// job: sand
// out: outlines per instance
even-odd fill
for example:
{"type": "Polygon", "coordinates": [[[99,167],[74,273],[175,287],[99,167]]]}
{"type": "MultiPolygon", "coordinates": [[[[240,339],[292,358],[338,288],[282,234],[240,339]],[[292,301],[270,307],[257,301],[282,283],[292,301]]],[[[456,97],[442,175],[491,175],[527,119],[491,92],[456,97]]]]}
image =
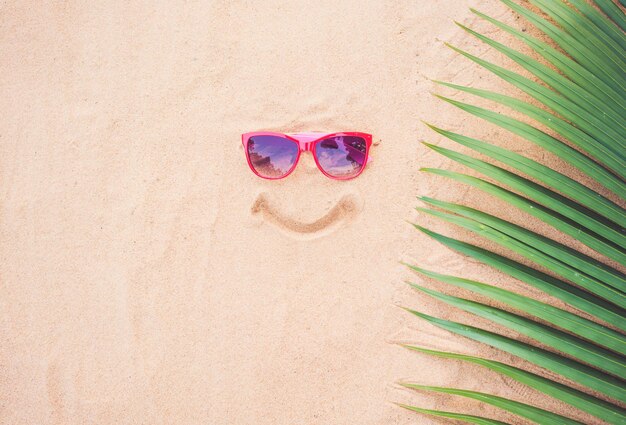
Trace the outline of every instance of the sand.
{"type": "Polygon", "coordinates": [[[422,167],[461,168],[419,144],[422,140],[454,146],[424,127],[421,119],[523,151],[558,167],[559,163],[503,131],[471,118],[431,96],[429,92],[454,93],[437,87],[430,79],[442,79],[517,94],[513,89],[443,46],[447,41],[502,64],[511,64],[467,35],[453,21],[470,24],[506,42],[513,41],[471,15],[470,5],[517,26],[525,25],[495,0],[465,0],[365,2],[351,0],[311,2],[273,1],[249,2],[4,2],[0,9],[0,336],[0,424],[426,424],[447,423],[400,409],[393,402],[471,412],[523,423],[472,401],[405,390],[396,385],[400,380],[484,390],[562,411],[568,408],[481,368],[410,352],[396,345],[399,341],[480,355],[527,366],[507,355],[438,330],[398,308],[401,304],[444,317],[493,327],[410,290],[403,281],[409,278],[437,288],[441,286],[410,274],[398,261],[411,261],[445,273],[462,274],[547,299],[518,283],[448,250],[417,233],[406,221],[416,221],[464,239],[469,235],[414,212],[418,194],[483,206],[511,220],[544,227],[481,193],[417,171],[422,167]],[[374,134],[373,163],[355,180],[340,183],[322,176],[308,153],[288,179],[269,183],[249,171],[240,144],[240,133],[257,130],[352,130],[374,134]]]}

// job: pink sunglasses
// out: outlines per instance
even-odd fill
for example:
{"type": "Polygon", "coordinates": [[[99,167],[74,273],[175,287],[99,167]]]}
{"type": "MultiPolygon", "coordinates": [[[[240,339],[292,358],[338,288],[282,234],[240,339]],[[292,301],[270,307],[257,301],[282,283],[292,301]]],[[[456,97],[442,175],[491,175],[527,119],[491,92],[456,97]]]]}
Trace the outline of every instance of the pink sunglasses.
{"type": "Polygon", "coordinates": [[[242,141],[249,166],[256,175],[262,178],[274,180],[286,177],[294,170],[303,151],[311,151],[319,170],[330,179],[345,180],[354,178],[361,174],[367,162],[371,161],[369,150],[372,143],[372,135],[358,132],[345,132],[329,133],[313,132],[290,134],[286,134],[274,132],[250,132],[242,135],[242,141]]]}

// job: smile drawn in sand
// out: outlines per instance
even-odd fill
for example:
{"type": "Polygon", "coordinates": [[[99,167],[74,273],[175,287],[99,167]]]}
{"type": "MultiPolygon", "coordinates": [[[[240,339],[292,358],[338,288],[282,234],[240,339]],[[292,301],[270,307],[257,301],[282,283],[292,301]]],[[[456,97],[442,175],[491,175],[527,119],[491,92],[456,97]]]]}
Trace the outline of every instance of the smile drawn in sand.
{"type": "Polygon", "coordinates": [[[300,239],[314,239],[328,234],[353,220],[358,214],[361,208],[361,203],[356,195],[352,194],[344,194],[336,204],[332,207],[321,217],[311,222],[304,222],[293,217],[288,216],[281,212],[277,206],[268,199],[267,193],[261,193],[254,202],[251,209],[252,215],[259,215],[267,222],[273,225],[283,232],[290,236],[300,239]]]}

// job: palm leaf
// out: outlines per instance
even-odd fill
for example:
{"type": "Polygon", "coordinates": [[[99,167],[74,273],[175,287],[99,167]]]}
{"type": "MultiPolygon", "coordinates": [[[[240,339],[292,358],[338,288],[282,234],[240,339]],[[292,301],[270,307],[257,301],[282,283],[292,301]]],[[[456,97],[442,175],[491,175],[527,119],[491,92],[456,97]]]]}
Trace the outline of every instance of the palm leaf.
{"type": "Polygon", "coordinates": [[[591,6],[583,0],[569,0],[570,3],[580,12],[594,23],[597,27],[599,29],[614,40],[620,47],[622,49],[626,48],[626,35],[613,25],[610,20],[603,15],[596,9],[591,6]]]}
{"type": "Polygon", "coordinates": [[[438,327],[468,338],[484,343],[512,354],[587,387],[623,403],[626,402],[626,383],[622,380],[571,359],[526,343],[491,332],[467,325],[434,317],[411,309],[406,310],[438,327]]]}
{"type": "Polygon", "coordinates": [[[471,208],[430,198],[422,197],[422,201],[459,215],[418,207],[417,210],[436,216],[446,221],[456,224],[494,241],[529,259],[542,266],[548,267],[554,272],[588,290],[624,308],[626,304],[625,286],[623,276],[620,272],[608,266],[604,266],[596,260],[555,241],[493,216],[471,208]]]}
{"type": "Polygon", "coordinates": [[[458,277],[441,274],[411,265],[407,265],[411,270],[444,283],[463,288],[506,304],[511,307],[540,319],[569,332],[612,350],[622,355],[626,355],[626,336],[607,327],[567,311],[516,293],[479,282],[458,277]]]}
{"type": "Polygon", "coordinates": [[[621,316],[625,315],[623,310],[626,305],[626,296],[620,291],[579,272],[537,249],[488,226],[483,225],[472,220],[457,216],[444,212],[417,207],[418,210],[440,218],[451,223],[461,226],[474,232],[486,238],[496,242],[520,255],[532,260],[541,266],[548,268],[566,279],[573,281],[590,292],[622,308],[616,310],[621,316]]]}
{"type": "Polygon", "coordinates": [[[450,178],[456,181],[473,186],[504,200],[523,211],[549,224],[558,230],[580,241],[596,251],[621,264],[626,264],[626,254],[623,249],[581,226],[578,222],[573,221],[553,210],[546,208],[542,205],[496,185],[481,179],[467,175],[446,170],[428,168],[424,168],[420,170],[427,172],[450,178]]]}
{"type": "Polygon", "coordinates": [[[561,1],[529,0],[534,4],[538,6],[560,26],[574,37],[578,39],[585,40],[585,44],[598,53],[604,56],[604,63],[608,65],[616,71],[624,73],[625,65],[623,55],[619,46],[595,26],[592,22],[576,12],[561,1]]]}
{"type": "Polygon", "coordinates": [[[626,210],[605,197],[569,177],[535,161],[513,152],[470,137],[444,130],[428,124],[431,129],[452,140],[514,168],[546,186],[555,187],[562,194],[576,201],[596,214],[601,215],[622,227],[626,227],[626,210]]]}
{"type": "Polygon", "coordinates": [[[474,391],[450,388],[420,385],[411,383],[400,383],[405,387],[418,390],[432,391],[461,396],[481,401],[492,405],[515,414],[529,419],[541,424],[552,425],[581,425],[582,423],[554,413],[522,403],[492,395],[474,391]]]}
{"type": "Polygon", "coordinates": [[[580,391],[559,383],[515,367],[499,362],[478,357],[428,349],[421,347],[406,345],[404,346],[411,350],[444,358],[460,360],[480,365],[530,387],[569,404],[583,411],[600,418],[612,424],[621,424],[626,422],[626,410],[580,391]]]}
{"type": "MultiPolygon", "coordinates": [[[[544,132],[530,125],[487,109],[450,99],[436,94],[439,98],[463,110],[497,125],[513,133],[521,136],[553,153],[562,159],[568,162],[613,192],[620,195],[624,193],[624,184],[623,180],[605,167],[583,154],[544,132]]],[[[607,156],[607,161],[624,179],[623,163],[618,157],[607,156]]],[[[586,145],[587,150],[591,148],[586,145]]],[[[599,152],[596,156],[602,155],[599,152]]]]}
{"type": "MultiPolygon", "coordinates": [[[[545,235],[474,208],[429,197],[419,198],[429,206],[418,210],[469,230],[530,261],[531,267],[497,253],[415,225],[417,229],[446,246],[551,295],[578,311],[572,312],[491,285],[411,267],[419,273],[503,303],[521,314],[451,295],[413,284],[414,288],[448,304],[477,315],[543,344],[551,351],[495,333],[407,309],[415,315],[443,329],[508,352],[583,387],[582,391],[509,365],[486,359],[410,346],[413,350],[448,358],[455,358],[485,366],[610,423],[626,423],[626,411],[621,407],[584,393],[589,390],[626,404],[626,242],[626,121],[626,15],[612,0],[529,0],[546,18],[510,0],[500,0],[548,37],[543,41],[473,9],[473,13],[526,44],[532,51],[530,56],[457,22],[464,31],[513,61],[532,76],[528,78],[450,45],[455,51],[535,99],[537,105],[492,91],[435,81],[439,84],[498,103],[548,128],[552,135],[528,123],[485,108],[441,96],[437,97],[468,113],[487,121],[544,149],[604,188],[595,190],[566,175],[525,156],[483,141],[427,124],[436,132],[501,164],[506,168],[446,148],[424,144],[435,151],[484,175],[485,179],[451,171],[425,168],[430,172],[479,189],[502,200],[588,246],[604,259],[582,252],[545,235]]],[[[533,406],[475,391],[407,384],[410,388],[442,392],[481,400],[541,424],[579,423],[533,406]]],[[[463,420],[470,423],[493,423],[493,419],[402,405],[417,412],[463,420]]]]}
{"type": "Polygon", "coordinates": [[[613,304],[606,301],[589,293],[540,271],[514,261],[495,253],[467,243],[450,238],[414,224],[415,228],[430,236],[441,243],[459,252],[474,258],[488,265],[492,266],[513,277],[529,284],[561,300],[566,303],[608,323],[620,328],[622,331],[626,331],[626,322],[623,315],[623,310],[613,304]]]}
{"type": "MultiPolygon", "coordinates": [[[[626,20],[623,13],[615,3],[611,0],[596,0],[596,3],[600,9],[616,23],[618,24],[623,31],[626,31],[626,20]]],[[[621,4],[626,7],[624,0],[620,0],[621,4]]]]}
{"type": "MultiPolygon", "coordinates": [[[[601,157],[603,153],[602,147],[598,147],[594,138],[566,121],[540,108],[512,97],[489,91],[438,81],[436,83],[473,94],[477,96],[497,102],[515,111],[520,112],[562,135],[576,141],[576,146],[583,148],[593,156],[601,157]]],[[[599,183],[606,183],[606,187],[611,189],[617,193],[626,193],[626,186],[609,171],[597,164],[593,164],[594,170],[590,170],[586,167],[590,160],[581,154],[573,153],[576,157],[577,162],[573,164],[591,177],[596,178],[599,183]]],[[[555,139],[542,136],[536,139],[536,143],[554,153],[561,158],[569,158],[573,150],[565,144],[555,139]]],[[[617,159],[613,161],[616,166],[621,164],[625,161],[617,159]]],[[[621,177],[626,174],[621,168],[616,171],[621,177]]],[[[457,107],[466,106],[461,103],[452,103],[457,107]]],[[[480,109],[473,109],[472,111],[480,112],[480,109]]]]}
{"type": "Polygon", "coordinates": [[[506,423],[501,421],[471,415],[428,409],[420,408],[414,406],[397,403],[397,405],[411,411],[424,414],[458,420],[473,424],[482,425],[510,425],[506,423]]]}
{"type": "Polygon", "coordinates": [[[554,48],[549,44],[533,37],[522,31],[516,29],[482,13],[474,9],[470,9],[473,13],[516,37],[525,43],[569,78],[584,90],[601,100],[616,112],[620,111],[626,107],[626,103],[620,94],[591,71],[554,48]]]}
{"type": "MultiPolygon", "coordinates": [[[[532,73],[562,96],[558,96],[555,92],[550,99],[544,98],[545,90],[534,84],[528,84],[535,89],[526,88],[528,94],[534,93],[542,99],[551,103],[558,101],[558,105],[567,118],[575,119],[586,131],[595,136],[600,143],[609,151],[623,158],[623,152],[613,146],[613,142],[624,147],[623,140],[619,132],[624,130],[623,119],[613,110],[608,108],[598,99],[594,96],[586,96],[582,102],[580,94],[581,88],[577,84],[543,64],[506,46],[476,32],[463,25],[456,23],[463,29],[474,36],[507,56],[518,64],[532,73]]],[[[493,64],[489,64],[489,68],[494,69],[493,64]]],[[[486,60],[480,63],[487,64],[486,60]]],[[[504,79],[511,82],[508,78],[504,79]]]]}
{"type": "MultiPolygon", "coordinates": [[[[555,95],[553,91],[546,87],[506,69],[495,65],[452,46],[448,46],[457,52],[486,68],[506,81],[530,95],[566,119],[575,122],[578,127],[597,140],[607,138],[612,142],[619,139],[619,135],[608,127],[598,128],[601,124],[586,111],[564,97],[555,95]],[[582,117],[586,117],[583,121],[582,117]]],[[[596,157],[600,156],[605,163],[615,170],[620,171],[619,167],[623,165],[624,158],[617,148],[611,148],[606,142],[594,147],[596,153],[596,157]]],[[[522,127],[533,127],[520,123],[522,127]]],[[[539,130],[532,128],[540,134],[539,130]]],[[[517,120],[509,120],[514,123],[517,120]]],[[[590,147],[584,147],[589,151],[590,147]]]]}
{"type": "Polygon", "coordinates": [[[425,143],[426,146],[439,153],[462,164],[474,169],[519,191],[545,206],[559,212],[570,219],[578,222],[585,227],[619,246],[624,245],[624,238],[623,229],[612,222],[607,221],[597,214],[550,189],[544,187],[514,173],[488,163],[448,149],[425,143]]]}
{"type": "Polygon", "coordinates": [[[612,72],[604,57],[588,46],[585,42],[572,36],[557,26],[542,18],[525,8],[518,5],[510,0],[500,0],[513,10],[518,13],[553,40],[570,56],[584,67],[610,85],[623,97],[624,90],[626,89],[626,84],[623,77],[619,74],[612,72]]]}
{"type": "MultiPolygon", "coordinates": [[[[490,227],[535,248],[567,265],[572,267],[622,292],[626,289],[626,276],[619,271],[565,245],[519,226],[478,210],[461,205],[442,201],[427,197],[419,198],[424,202],[451,212],[474,220],[490,227]]],[[[621,296],[618,292],[617,297],[621,296]]]]}
{"type": "Polygon", "coordinates": [[[554,349],[569,355],[577,360],[588,364],[619,377],[626,376],[626,358],[597,346],[592,343],[570,335],[561,331],[512,313],[469,300],[448,295],[411,283],[410,284],[413,288],[449,304],[507,327],[521,334],[525,335],[554,349]]]}

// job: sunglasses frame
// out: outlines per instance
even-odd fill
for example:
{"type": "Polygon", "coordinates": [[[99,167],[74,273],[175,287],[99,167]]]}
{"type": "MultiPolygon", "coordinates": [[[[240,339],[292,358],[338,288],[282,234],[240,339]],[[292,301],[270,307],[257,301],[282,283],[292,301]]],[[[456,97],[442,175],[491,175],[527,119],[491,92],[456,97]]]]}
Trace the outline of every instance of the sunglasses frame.
{"type": "Polygon", "coordinates": [[[302,152],[310,151],[312,154],[318,169],[327,177],[336,180],[350,180],[356,178],[364,171],[366,164],[372,160],[369,154],[370,148],[372,144],[372,135],[367,133],[357,132],[335,132],[331,133],[317,132],[285,133],[266,131],[257,131],[242,134],[242,142],[248,164],[253,173],[261,178],[269,180],[277,180],[282,179],[290,175],[295,169],[299,161],[302,152]],[[365,153],[366,159],[364,164],[356,175],[347,177],[340,177],[334,176],[326,172],[320,164],[315,151],[315,147],[318,141],[334,137],[340,137],[345,136],[359,137],[365,140],[366,144],[366,149],[365,153]],[[277,177],[268,177],[260,175],[253,166],[249,156],[248,148],[248,144],[251,137],[264,135],[280,137],[297,144],[299,148],[297,156],[292,167],[283,176],[277,177]]]}

